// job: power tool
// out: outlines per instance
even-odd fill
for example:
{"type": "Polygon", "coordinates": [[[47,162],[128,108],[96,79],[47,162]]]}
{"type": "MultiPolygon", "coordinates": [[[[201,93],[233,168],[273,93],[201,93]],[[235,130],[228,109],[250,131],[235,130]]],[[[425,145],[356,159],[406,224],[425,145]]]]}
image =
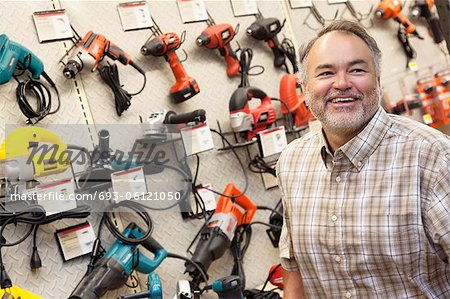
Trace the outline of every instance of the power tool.
{"type": "Polygon", "coordinates": [[[376,9],[375,10],[375,16],[379,18],[386,19],[393,19],[404,27],[407,33],[415,36],[421,39],[423,39],[417,31],[416,28],[406,16],[402,14],[401,9],[402,11],[402,2],[399,0],[381,0],[376,9]]]}
{"type": "Polygon", "coordinates": [[[411,15],[416,18],[420,17],[425,18],[428,24],[429,29],[433,38],[434,42],[438,44],[444,40],[444,38],[440,24],[439,20],[436,14],[431,11],[434,5],[434,0],[415,0],[412,5],[411,10],[411,15]]]}
{"type": "Polygon", "coordinates": [[[436,87],[436,91],[439,103],[440,108],[442,112],[442,116],[444,123],[450,123],[450,69],[444,70],[436,73],[435,75],[436,87]]]}
{"type": "Polygon", "coordinates": [[[311,112],[306,105],[305,98],[302,93],[297,93],[299,86],[298,79],[298,75],[294,74],[287,74],[282,77],[280,82],[280,86],[279,90],[280,94],[280,99],[282,100],[281,111],[285,115],[289,113],[294,117],[294,123],[296,127],[300,127],[308,125],[308,122],[313,116],[311,112]]]}
{"type": "Polygon", "coordinates": [[[88,31],[84,37],[79,42],[72,54],[68,59],[67,63],[63,70],[64,76],[68,78],[74,78],[76,74],[86,67],[93,72],[97,69],[99,63],[106,55],[112,59],[117,60],[124,65],[131,65],[142,74],[145,75],[145,72],[136,64],[132,60],[129,54],[128,54],[101,34],[97,34],[92,31],[88,31]]]}
{"type": "Polygon", "coordinates": [[[44,66],[41,60],[34,54],[29,50],[22,45],[11,40],[4,34],[0,34],[0,85],[9,82],[13,75],[18,63],[22,65],[24,69],[28,69],[31,74],[33,79],[39,79],[41,75],[44,71],[44,66]]]}
{"type": "MultiPolygon", "coordinates": [[[[217,207],[213,215],[208,222],[206,227],[201,233],[199,241],[192,257],[192,261],[198,264],[206,273],[212,262],[220,258],[229,247],[234,236],[237,226],[250,223],[256,211],[256,205],[245,195],[240,192],[233,183],[229,183],[226,187],[224,191],[217,204],[217,207]],[[238,196],[232,200],[232,196],[238,196]],[[244,209],[244,213],[240,210],[244,209]]],[[[196,289],[203,280],[198,270],[191,263],[185,263],[186,271],[192,278],[192,284],[196,289]]]]}
{"type": "Polygon", "coordinates": [[[148,290],[146,291],[128,295],[118,297],[118,299],[133,299],[137,298],[158,299],[162,299],[163,297],[162,287],[160,279],[158,274],[154,272],[153,272],[148,275],[148,280],[147,284],[148,290]]]}
{"type": "Polygon", "coordinates": [[[202,109],[198,109],[191,112],[181,114],[177,114],[173,111],[169,111],[165,110],[161,112],[152,113],[146,120],[145,122],[140,121],[143,123],[143,130],[145,135],[150,135],[161,134],[167,133],[168,129],[168,125],[182,124],[193,123],[200,123],[205,122],[206,118],[206,111],[202,109]]]}
{"type": "Polygon", "coordinates": [[[237,76],[240,67],[239,62],[235,53],[230,45],[231,40],[235,37],[235,31],[231,25],[226,23],[216,25],[211,19],[207,27],[196,40],[197,46],[204,46],[209,49],[219,49],[220,54],[224,56],[227,66],[227,73],[228,77],[233,77],[237,76]]]}
{"type": "Polygon", "coordinates": [[[244,299],[242,291],[242,287],[241,278],[235,275],[231,275],[220,279],[215,280],[212,285],[204,287],[204,290],[208,290],[211,289],[218,295],[219,299],[244,299]]]}
{"type": "Polygon", "coordinates": [[[390,114],[391,113],[399,115],[400,114],[407,112],[409,113],[411,110],[416,109],[422,108],[422,102],[420,99],[419,94],[415,93],[417,94],[412,94],[404,96],[402,99],[395,104],[387,108],[390,114]]]}
{"type": "Polygon", "coordinates": [[[248,27],[246,31],[247,34],[257,40],[261,40],[266,41],[273,53],[274,57],[274,66],[279,67],[283,66],[285,62],[285,55],[279,41],[277,36],[281,31],[284,26],[285,20],[282,24],[279,19],[275,18],[264,18],[259,14],[257,16],[257,20],[248,27]]]}
{"type": "MultiPolygon", "coordinates": [[[[133,270],[146,274],[153,272],[162,262],[167,257],[168,253],[154,238],[150,237],[140,244],[154,254],[154,260],[150,259],[140,252],[136,244],[127,244],[119,240],[115,241],[105,255],[96,262],[92,270],[84,276],[68,299],[98,299],[108,291],[116,289],[124,285],[133,270]]],[[[123,232],[123,235],[128,238],[141,238],[145,233],[134,223],[130,223],[123,232]]]]}
{"type": "Polygon", "coordinates": [[[284,283],[282,275],[282,269],[281,264],[277,264],[272,266],[269,271],[269,277],[270,275],[269,281],[272,285],[276,286],[282,289],[284,288],[284,283]]]}
{"type": "Polygon", "coordinates": [[[189,99],[199,93],[200,90],[196,80],[189,76],[186,72],[175,51],[180,47],[184,40],[185,32],[183,33],[181,38],[175,33],[167,33],[163,34],[158,25],[153,21],[154,25],[152,27],[153,34],[141,48],[141,53],[144,55],[163,56],[169,64],[174,76],[175,76],[176,82],[170,89],[170,93],[175,102],[179,103],[189,99]]]}
{"type": "Polygon", "coordinates": [[[27,124],[35,124],[48,115],[56,113],[59,109],[60,103],[59,94],[55,84],[44,70],[44,66],[41,60],[33,53],[28,49],[22,45],[9,39],[5,34],[0,34],[0,85],[7,83],[13,77],[16,70],[21,70],[23,75],[25,70],[28,70],[32,79],[29,79],[24,82],[20,82],[16,92],[18,105],[22,112],[27,118],[27,124]],[[52,102],[51,101],[51,94],[45,85],[37,81],[42,75],[55,91],[57,95],[57,108],[51,111],[52,102]],[[26,94],[33,94],[37,101],[36,108],[30,105],[26,94]]]}
{"type": "Polygon", "coordinates": [[[249,86],[247,87],[240,87],[234,91],[230,99],[229,106],[231,126],[234,132],[239,132],[246,140],[250,140],[255,137],[258,132],[265,129],[275,122],[276,118],[276,111],[271,102],[271,98],[264,92],[258,88],[249,86]],[[252,98],[257,98],[261,100],[261,104],[257,107],[253,109],[250,109],[249,102],[252,98]]]}
{"type": "Polygon", "coordinates": [[[423,120],[425,124],[429,125],[434,128],[437,128],[443,124],[443,119],[439,107],[436,89],[436,81],[434,77],[430,76],[417,80],[417,90],[423,106],[424,110],[423,120]]]}
{"type": "Polygon", "coordinates": [[[17,127],[7,135],[1,146],[0,153],[0,161],[4,161],[6,177],[11,182],[28,181],[40,177],[60,173],[65,171],[69,167],[70,159],[67,152],[67,145],[54,133],[44,128],[35,126],[17,127]]]}

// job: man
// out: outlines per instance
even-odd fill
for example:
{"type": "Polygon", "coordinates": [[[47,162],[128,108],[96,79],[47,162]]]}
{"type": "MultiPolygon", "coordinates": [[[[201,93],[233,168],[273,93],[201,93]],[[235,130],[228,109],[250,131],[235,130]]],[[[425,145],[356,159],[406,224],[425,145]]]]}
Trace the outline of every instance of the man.
{"type": "Polygon", "coordinates": [[[450,298],[450,270],[448,258],[450,254],[450,141],[449,137],[433,129],[406,118],[387,114],[380,106],[380,67],[381,53],[375,41],[359,24],[348,21],[338,21],[325,28],[308,45],[301,56],[302,71],[300,77],[308,106],[321,123],[322,129],[308,134],[290,144],[281,155],[277,166],[279,183],[282,192],[285,218],[279,246],[284,270],[285,298],[450,298]]]}

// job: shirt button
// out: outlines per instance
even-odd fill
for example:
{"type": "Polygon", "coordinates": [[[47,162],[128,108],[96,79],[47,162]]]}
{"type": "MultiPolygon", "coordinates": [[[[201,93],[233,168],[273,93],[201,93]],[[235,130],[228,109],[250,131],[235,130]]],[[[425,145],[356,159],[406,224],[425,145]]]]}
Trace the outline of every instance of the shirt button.
{"type": "Polygon", "coordinates": [[[358,167],[361,167],[362,166],[362,162],[360,160],[357,164],[358,167]]]}
{"type": "Polygon", "coordinates": [[[341,177],[339,176],[336,177],[336,181],[338,184],[341,180],[341,177]]]}
{"type": "Polygon", "coordinates": [[[346,292],[345,297],[349,299],[349,298],[353,297],[352,296],[350,292],[346,292]]]}
{"type": "Polygon", "coordinates": [[[335,222],[337,220],[337,216],[336,215],[332,215],[331,220],[335,222]]]}
{"type": "Polygon", "coordinates": [[[341,261],[341,257],[337,256],[335,258],[335,262],[340,263],[341,261]]]}

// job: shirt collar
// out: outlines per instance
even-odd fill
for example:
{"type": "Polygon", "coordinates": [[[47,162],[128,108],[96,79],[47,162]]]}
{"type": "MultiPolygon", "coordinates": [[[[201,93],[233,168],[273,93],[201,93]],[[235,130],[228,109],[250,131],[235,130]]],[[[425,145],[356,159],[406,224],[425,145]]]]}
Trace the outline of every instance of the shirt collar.
{"type": "MultiPolygon", "coordinates": [[[[360,133],[345,144],[336,150],[335,155],[338,155],[340,151],[345,155],[356,168],[360,171],[369,157],[376,149],[391,126],[392,122],[386,112],[380,106],[379,108],[373,117],[363,130],[360,133]]],[[[319,135],[320,140],[319,141],[323,162],[327,165],[326,154],[333,156],[332,155],[325,137],[323,129],[319,135]]]]}

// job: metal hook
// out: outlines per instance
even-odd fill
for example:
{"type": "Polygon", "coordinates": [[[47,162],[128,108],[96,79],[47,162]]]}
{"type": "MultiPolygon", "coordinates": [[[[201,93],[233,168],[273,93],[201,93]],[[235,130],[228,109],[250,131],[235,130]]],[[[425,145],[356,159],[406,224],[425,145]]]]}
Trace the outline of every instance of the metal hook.
{"type": "Polygon", "coordinates": [[[155,21],[151,15],[151,21],[152,19],[153,26],[150,27],[150,29],[152,32],[154,36],[158,36],[163,34],[159,26],[155,21]]]}
{"type": "Polygon", "coordinates": [[[208,10],[206,10],[208,16],[208,20],[207,18],[206,22],[208,26],[213,26],[217,24],[215,22],[208,10]]]}
{"type": "Polygon", "coordinates": [[[370,17],[374,7],[374,5],[371,5],[369,12],[365,14],[363,14],[355,9],[353,5],[350,0],[349,0],[345,2],[346,6],[346,7],[340,17],[342,20],[343,15],[347,9],[353,17],[364,27],[368,29],[372,28],[374,25],[373,19],[371,17],[369,20],[370,22],[368,26],[365,26],[362,21],[366,20],[370,17]]]}
{"type": "Polygon", "coordinates": [[[188,55],[186,51],[184,50],[186,49],[182,49],[183,53],[184,51],[185,57],[184,59],[180,59],[179,57],[179,60],[182,64],[184,62],[188,59],[188,55]]]}
{"type": "Polygon", "coordinates": [[[234,31],[235,31],[235,35],[237,35],[239,31],[240,25],[240,23],[238,23],[235,28],[234,31]]]}
{"type": "Polygon", "coordinates": [[[180,43],[179,47],[180,46],[184,43],[186,35],[186,30],[183,30],[183,31],[180,36],[180,43]]]}
{"type": "Polygon", "coordinates": [[[320,13],[317,9],[313,2],[311,2],[310,11],[303,23],[304,24],[309,28],[316,31],[321,29],[320,28],[315,28],[311,26],[310,25],[307,21],[311,14],[312,15],[313,15],[318,23],[320,23],[321,27],[324,27],[326,22],[336,20],[337,17],[339,12],[339,9],[337,10],[333,19],[325,19],[320,13]]]}

